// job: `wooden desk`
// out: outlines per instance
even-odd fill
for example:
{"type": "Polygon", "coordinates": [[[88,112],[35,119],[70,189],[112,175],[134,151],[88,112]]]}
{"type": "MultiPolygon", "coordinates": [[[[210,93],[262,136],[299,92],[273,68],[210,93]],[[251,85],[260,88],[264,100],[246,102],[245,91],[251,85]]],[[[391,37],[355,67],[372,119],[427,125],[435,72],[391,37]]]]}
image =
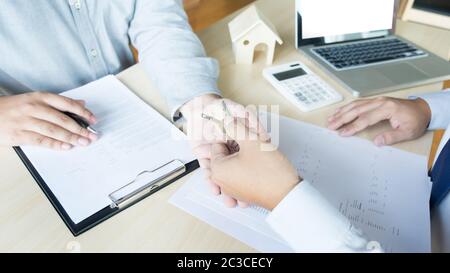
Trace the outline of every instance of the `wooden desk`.
{"type": "MultiPolygon", "coordinates": [[[[185,179],[170,186],[98,226],[90,231],[76,238],[72,236],[19,159],[10,148],[0,148],[0,199],[2,203],[0,210],[0,251],[18,252],[64,252],[72,250],[86,252],[170,252],[174,251],[237,252],[246,252],[254,250],[172,206],[167,201],[185,179]]],[[[326,117],[338,106],[348,102],[353,99],[340,85],[328,78],[326,74],[302,56],[294,47],[293,0],[278,0],[274,6],[274,0],[261,0],[256,3],[259,7],[276,25],[285,42],[283,46],[277,48],[275,64],[296,60],[302,60],[346,97],[345,102],[328,108],[307,114],[302,113],[280,96],[260,75],[264,65],[263,57],[258,58],[255,65],[234,65],[227,27],[229,17],[199,34],[210,56],[217,58],[221,63],[222,72],[219,84],[225,96],[244,104],[279,105],[282,114],[291,117],[324,126],[326,117]]],[[[399,22],[400,34],[443,56],[448,53],[450,42],[450,32],[409,23],[399,22]]],[[[118,76],[126,85],[161,112],[167,114],[167,108],[138,64],[118,76]]],[[[402,144],[397,147],[427,156],[431,141],[431,133],[418,140],[402,144]]],[[[431,85],[418,87],[389,94],[400,98],[413,94],[441,89],[441,83],[431,85]]],[[[362,133],[361,137],[373,137],[383,126],[379,126],[362,133]]]]}

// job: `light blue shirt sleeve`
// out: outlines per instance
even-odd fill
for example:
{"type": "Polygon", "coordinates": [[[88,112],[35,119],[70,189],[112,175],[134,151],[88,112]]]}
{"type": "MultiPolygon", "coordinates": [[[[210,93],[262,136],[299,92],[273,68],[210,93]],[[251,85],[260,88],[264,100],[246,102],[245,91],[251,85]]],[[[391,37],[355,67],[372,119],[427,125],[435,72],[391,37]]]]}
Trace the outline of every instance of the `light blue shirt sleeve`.
{"type": "Polygon", "coordinates": [[[165,98],[172,112],[172,117],[176,117],[181,106],[195,97],[206,94],[220,94],[217,84],[219,72],[218,63],[213,59],[207,57],[204,49],[199,39],[193,32],[188,22],[187,16],[182,6],[182,1],[170,0],[155,1],[151,0],[137,0],[134,17],[131,22],[129,33],[132,44],[138,49],[140,61],[152,80],[165,98]]]}
{"type": "Polygon", "coordinates": [[[80,0],[34,1],[24,0],[0,0],[0,53],[8,58],[0,58],[0,68],[8,75],[27,88],[11,86],[10,81],[0,76],[0,86],[4,94],[18,94],[28,91],[44,91],[58,93],[78,87],[111,74],[117,74],[135,63],[130,47],[130,43],[138,49],[140,62],[153,82],[165,98],[174,116],[178,109],[193,98],[207,93],[220,94],[217,85],[219,67],[216,61],[207,57],[204,48],[190,26],[181,0],[107,0],[102,1],[80,0]]]}
{"type": "Polygon", "coordinates": [[[431,116],[431,120],[429,126],[429,130],[442,129],[446,129],[450,124],[450,88],[441,92],[416,96],[421,98],[427,102],[431,110],[432,115],[431,116]]]}

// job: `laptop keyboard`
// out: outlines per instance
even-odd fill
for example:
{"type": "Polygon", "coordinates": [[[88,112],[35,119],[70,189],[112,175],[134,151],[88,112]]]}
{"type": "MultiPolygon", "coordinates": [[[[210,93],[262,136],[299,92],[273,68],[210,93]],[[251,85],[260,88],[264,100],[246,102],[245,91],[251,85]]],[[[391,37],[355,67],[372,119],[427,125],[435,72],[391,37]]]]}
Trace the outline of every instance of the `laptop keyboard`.
{"type": "Polygon", "coordinates": [[[415,57],[419,56],[426,55],[425,51],[420,50],[412,45],[396,38],[392,38],[388,39],[378,40],[373,41],[339,45],[311,49],[317,54],[334,66],[337,69],[346,69],[354,67],[388,61],[415,57]]]}

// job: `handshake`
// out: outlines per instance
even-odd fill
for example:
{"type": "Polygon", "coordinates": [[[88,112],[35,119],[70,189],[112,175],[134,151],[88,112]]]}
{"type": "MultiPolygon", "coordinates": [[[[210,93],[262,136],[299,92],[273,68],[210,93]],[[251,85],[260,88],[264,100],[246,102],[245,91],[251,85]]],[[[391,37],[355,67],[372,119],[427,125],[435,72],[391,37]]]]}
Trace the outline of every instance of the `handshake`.
{"type": "MultiPolygon", "coordinates": [[[[272,210],[280,203],[297,184],[301,183],[302,179],[295,168],[282,153],[270,143],[270,139],[259,122],[255,114],[245,110],[240,106],[226,100],[221,103],[228,105],[228,109],[241,109],[237,111],[231,111],[226,117],[210,118],[205,121],[217,130],[222,137],[212,142],[194,147],[202,166],[206,170],[207,178],[214,194],[223,194],[226,206],[233,207],[238,204],[242,207],[253,204],[272,210]],[[223,120],[222,127],[217,124],[217,120],[223,120]]],[[[383,121],[388,121],[393,129],[382,133],[374,138],[374,143],[378,146],[389,145],[417,138],[423,135],[426,131],[431,119],[431,111],[426,101],[420,99],[410,100],[381,97],[374,99],[359,100],[339,108],[328,120],[328,128],[337,131],[343,137],[351,136],[371,126],[383,121]]]]}

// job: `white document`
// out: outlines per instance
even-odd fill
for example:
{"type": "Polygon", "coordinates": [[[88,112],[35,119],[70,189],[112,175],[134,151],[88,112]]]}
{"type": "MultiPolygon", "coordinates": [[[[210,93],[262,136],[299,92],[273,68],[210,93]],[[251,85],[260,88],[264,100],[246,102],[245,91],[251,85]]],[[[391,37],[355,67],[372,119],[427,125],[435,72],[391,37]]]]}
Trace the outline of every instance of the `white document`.
{"type": "Polygon", "coordinates": [[[68,97],[85,100],[88,108],[95,114],[99,122],[93,127],[101,133],[100,139],[89,147],[77,147],[68,152],[53,151],[36,147],[21,147],[36,169],[62,205],[74,223],[78,223],[106,207],[112,204],[109,194],[129,183],[136,179],[137,175],[143,171],[151,171],[177,158],[184,163],[192,161],[194,157],[184,134],[156,111],[145,103],[135,95],[113,76],[109,76],[100,80],[62,94],[68,97]]]}
{"type": "MultiPolygon", "coordinates": [[[[430,180],[427,176],[427,162],[425,157],[388,147],[378,148],[372,142],[355,137],[343,138],[329,130],[280,116],[280,149],[298,169],[299,174],[314,185],[333,205],[355,225],[363,230],[369,239],[380,242],[386,252],[431,252],[430,233],[429,195],[431,188],[430,180]]],[[[202,176],[197,173],[190,181],[186,182],[178,192],[172,197],[171,202],[182,209],[254,248],[263,252],[291,251],[288,246],[273,232],[265,221],[268,212],[259,208],[241,209],[228,209],[222,203],[220,197],[212,196],[202,176]]],[[[263,115],[261,121],[268,120],[263,115]]]]}

